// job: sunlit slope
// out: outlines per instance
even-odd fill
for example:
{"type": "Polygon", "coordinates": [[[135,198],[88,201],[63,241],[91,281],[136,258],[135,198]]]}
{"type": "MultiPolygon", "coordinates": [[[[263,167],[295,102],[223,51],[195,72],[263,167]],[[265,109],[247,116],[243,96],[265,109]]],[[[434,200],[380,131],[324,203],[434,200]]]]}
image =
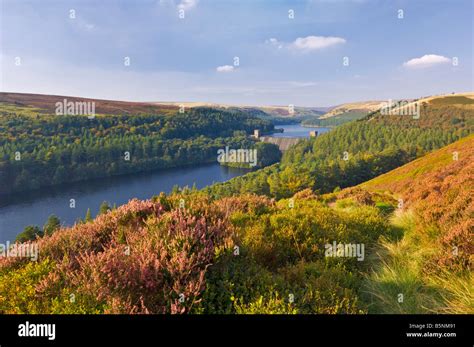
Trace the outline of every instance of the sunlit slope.
{"type": "Polygon", "coordinates": [[[25,115],[31,113],[35,115],[39,113],[54,114],[56,110],[57,103],[71,102],[78,102],[82,103],[87,102],[94,103],[95,111],[96,114],[113,114],[117,115],[128,114],[175,114],[178,110],[178,106],[172,105],[160,105],[152,103],[96,99],[71,96],[50,95],[21,93],[14,93],[0,92],[0,111],[13,112],[18,112],[18,107],[25,115]]]}
{"type": "Polygon", "coordinates": [[[320,117],[322,119],[331,118],[329,117],[339,116],[343,115],[347,113],[355,113],[355,112],[363,114],[363,113],[367,114],[367,113],[375,111],[379,109],[383,101],[364,101],[360,102],[345,103],[337,106],[331,110],[320,117]]]}
{"type": "Polygon", "coordinates": [[[398,208],[391,218],[392,225],[403,233],[403,237],[397,242],[381,240],[381,246],[378,252],[378,263],[368,278],[364,289],[370,306],[369,312],[380,313],[474,313],[474,202],[474,136],[471,135],[436,151],[347,191],[362,191],[368,194],[383,192],[398,199],[398,208]],[[403,301],[396,300],[402,295],[403,301]]]}
{"type": "Polygon", "coordinates": [[[474,135],[471,135],[454,143],[360,185],[364,189],[369,191],[388,192],[400,200],[400,210],[405,212],[410,211],[415,215],[419,230],[425,233],[431,232],[442,249],[439,260],[442,264],[455,265],[465,268],[470,268],[474,263],[474,204],[473,200],[474,192],[474,135]]]}
{"type": "Polygon", "coordinates": [[[445,193],[454,194],[453,191],[465,188],[473,189],[474,171],[474,135],[471,135],[456,142],[424,156],[398,168],[375,178],[360,185],[362,188],[373,191],[387,191],[405,197],[407,201],[412,201],[424,199],[431,195],[437,195],[445,193]],[[459,184],[465,185],[461,188],[459,184]]]}

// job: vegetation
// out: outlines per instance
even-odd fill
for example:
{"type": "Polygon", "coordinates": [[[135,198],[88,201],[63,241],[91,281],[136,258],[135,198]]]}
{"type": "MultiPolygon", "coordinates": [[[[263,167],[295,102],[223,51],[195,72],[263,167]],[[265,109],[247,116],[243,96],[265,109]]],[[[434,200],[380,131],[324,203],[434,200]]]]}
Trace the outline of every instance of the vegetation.
{"type": "Polygon", "coordinates": [[[39,227],[35,226],[27,226],[23,231],[17,235],[15,242],[23,243],[24,242],[28,241],[35,240],[40,237],[44,234],[42,230],[39,227]]]}
{"type": "MultiPolygon", "coordinates": [[[[241,155],[240,161],[224,161],[220,164],[224,166],[235,167],[253,169],[257,169],[265,167],[280,161],[281,157],[281,153],[278,146],[274,144],[262,142],[256,142],[254,145],[245,149],[248,150],[253,151],[252,154],[241,155]]],[[[236,153],[236,159],[238,157],[236,153]]]]}
{"type": "Polygon", "coordinates": [[[217,197],[246,193],[256,193],[278,198],[289,197],[302,189],[309,188],[318,193],[329,193],[338,187],[342,188],[354,186],[411,161],[429,152],[447,145],[472,133],[474,129],[474,108],[460,108],[444,104],[440,106],[434,105],[423,107],[420,119],[414,119],[410,116],[385,116],[378,113],[371,114],[361,120],[342,125],[316,138],[303,141],[286,151],[280,164],[215,185],[207,189],[209,193],[217,197]]]}
{"type": "Polygon", "coordinates": [[[226,112],[203,108],[192,109],[183,114],[178,113],[172,116],[150,115],[123,115],[119,116],[103,115],[90,119],[84,116],[61,116],[15,113],[8,105],[0,114],[0,193],[8,193],[81,180],[187,165],[215,162],[217,158],[217,150],[228,146],[234,148],[251,148],[255,143],[246,136],[258,128],[263,132],[273,131],[273,125],[269,122],[238,112],[226,112]]]}
{"type": "MultiPolygon", "coordinates": [[[[26,226],[22,232],[17,235],[15,242],[21,242],[34,241],[43,236],[46,235],[50,236],[61,227],[61,220],[54,214],[49,216],[42,230],[38,225],[32,225],[26,226]]],[[[88,208],[85,215],[84,219],[78,218],[76,222],[79,224],[89,222],[93,220],[90,208],[88,208]]],[[[106,201],[101,203],[99,208],[98,215],[106,213],[112,209],[106,201]]]]}
{"type": "Polygon", "coordinates": [[[169,195],[161,194],[148,201],[134,200],[123,206],[104,212],[94,219],[38,238],[36,242],[41,251],[37,264],[23,258],[0,258],[0,313],[235,313],[239,314],[354,313],[473,313],[472,272],[473,261],[472,218],[472,172],[474,135],[452,145],[388,173],[394,180],[376,179],[360,186],[318,196],[308,189],[301,191],[289,199],[274,200],[263,196],[243,195],[216,199],[202,191],[187,189],[169,195]],[[333,243],[364,245],[363,259],[348,255],[328,256],[326,248],[333,243]],[[459,150],[463,163],[455,160],[444,164],[444,155],[459,150]],[[427,163],[432,163],[430,171],[418,173],[427,163]],[[400,195],[408,203],[399,205],[400,195]]]}
{"type": "MultiPolygon", "coordinates": [[[[175,189],[169,196],[163,193],[146,201],[133,200],[117,209],[103,204],[100,215],[69,227],[54,228],[53,234],[31,228],[21,242],[34,242],[40,250],[37,263],[21,257],[0,257],[0,313],[203,313],[207,314],[404,313],[473,313],[473,221],[474,205],[472,197],[474,160],[473,109],[441,103],[427,106],[419,119],[374,114],[342,126],[316,139],[304,141],[285,153],[282,161],[229,182],[204,189],[175,189]]],[[[52,217],[47,226],[58,225],[52,217]]]]}
{"type": "Polygon", "coordinates": [[[337,240],[341,242],[362,242],[370,249],[382,233],[386,233],[388,227],[377,207],[363,206],[356,210],[332,209],[309,193],[301,193],[294,207],[290,208],[286,199],[276,203],[266,198],[252,195],[214,200],[201,192],[187,190],[178,195],[167,196],[162,194],[151,201],[134,201],[99,216],[93,221],[61,229],[50,236],[46,235],[36,241],[40,250],[38,265],[30,266],[24,258],[1,258],[0,263],[0,313],[42,312],[47,313],[187,313],[254,313],[265,312],[312,313],[357,313],[366,311],[366,306],[358,300],[362,276],[359,272],[366,265],[353,258],[325,258],[324,244],[337,240]],[[29,287],[21,287],[15,301],[9,301],[11,283],[29,283],[29,287]],[[186,201],[186,208],[180,208],[180,199],[186,201]]]}
{"type": "Polygon", "coordinates": [[[388,190],[403,202],[403,206],[393,218],[392,223],[405,232],[403,238],[397,243],[383,242],[380,251],[380,264],[365,284],[373,302],[373,311],[387,313],[474,313],[473,271],[474,267],[474,244],[473,223],[474,204],[472,196],[474,179],[472,174],[474,169],[474,136],[470,136],[453,144],[361,185],[365,190],[372,191],[388,190]],[[405,300],[401,303],[391,300],[400,293],[404,294],[405,300]]]}
{"type": "Polygon", "coordinates": [[[310,126],[331,127],[337,126],[356,120],[361,119],[367,116],[368,112],[363,110],[351,110],[341,114],[327,118],[313,118],[304,120],[302,123],[305,126],[312,127],[310,126]]]}
{"type": "Polygon", "coordinates": [[[53,215],[51,215],[48,219],[46,223],[43,228],[43,230],[44,234],[48,235],[52,235],[55,231],[59,229],[60,225],[61,225],[60,220],[57,216],[53,215]]]}

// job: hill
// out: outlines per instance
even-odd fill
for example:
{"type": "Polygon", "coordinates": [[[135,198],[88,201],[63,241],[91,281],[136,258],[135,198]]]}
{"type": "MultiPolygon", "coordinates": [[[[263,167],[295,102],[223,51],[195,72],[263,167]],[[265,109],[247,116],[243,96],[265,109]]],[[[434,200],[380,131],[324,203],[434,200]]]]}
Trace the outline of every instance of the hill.
{"type": "Polygon", "coordinates": [[[169,195],[161,194],[148,201],[132,200],[126,205],[101,213],[95,220],[80,222],[73,227],[61,228],[27,245],[36,245],[40,251],[37,262],[31,262],[26,258],[0,257],[0,313],[245,313],[411,313],[472,313],[472,288],[468,261],[472,254],[472,235],[457,227],[472,206],[468,183],[472,181],[472,147],[474,136],[440,150],[441,160],[436,160],[437,152],[385,175],[399,177],[401,172],[412,172],[406,184],[427,185],[444,170],[450,173],[441,181],[461,183],[464,187],[454,196],[442,188],[441,199],[428,199],[430,206],[418,206],[413,202],[425,199],[413,199],[408,209],[396,208],[397,202],[392,196],[406,190],[383,184],[376,179],[364,185],[319,197],[309,190],[300,191],[290,199],[273,200],[265,197],[245,194],[227,198],[216,198],[202,191],[186,189],[169,195]],[[445,231],[443,224],[432,224],[444,220],[445,214],[433,213],[428,223],[420,217],[443,206],[450,208],[453,231],[445,231]],[[465,154],[459,162],[445,166],[441,163],[452,149],[465,154]],[[417,171],[425,163],[433,163],[429,170],[417,176],[417,171]],[[458,249],[458,253],[447,252],[454,244],[458,249]]]}
{"type": "Polygon", "coordinates": [[[474,132],[474,105],[468,104],[458,108],[459,99],[455,98],[443,98],[441,103],[428,103],[421,109],[419,118],[408,115],[385,115],[378,111],[368,115],[361,119],[341,125],[320,136],[303,141],[286,151],[280,164],[215,185],[210,190],[219,196],[224,196],[241,193],[250,193],[263,194],[277,198],[288,197],[307,187],[318,193],[328,193],[339,187],[344,188],[357,185],[467,136],[474,132]]]}
{"type": "MultiPolygon", "coordinates": [[[[165,114],[99,114],[94,117],[79,115],[58,116],[54,114],[42,113],[30,106],[0,103],[0,195],[66,183],[82,181],[89,179],[164,169],[172,167],[216,162],[216,152],[222,148],[254,148],[255,142],[249,136],[255,129],[259,129],[262,134],[270,132],[275,128],[270,122],[239,111],[226,111],[201,107],[185,110],[184,113],[174,112],[172,117],[165,114]]],[[[258,161],[258,165],[268,165],[267,159],[273,161],[278,160],[279,154],[276,146],[271,146],[278,156],[269,156],[258,161]]],[[[256,151],[266,149],[267,155],[272,152],[271,147],[258,145],[256,151]]],[[[139,112],[139,109],[130,108],[129,111],[139,112]]]]}
{"type": "MultiPolygon", "coordinates": [[[[418,202],[422,197],[427,198],[430,194],[447,193],[447,192],[436,187],[426,184],[431,181],[441,182],[453,175],[460,175],[462,170],[463,178],[469,178],[469,173],[474,173],[474,136],[471,135],[441,149],[426,155],[409,163],[387,173],[361,184],[360,187],[372,191],[388,191],[401,196],[406,196],[408,202],[411,198],[418,202]],[[424,187],[426,190],[419,192],[420,187],[424,187]]],[[[474,180],[471,176],[469,180],[474,180]]]]}
{"type": "Polygon", "coordinates": [[[434,108],[442,109],[448,107],[459,110],[466,110],[471,109],[474,101],[474,93],[454,93],[426,97],[410,100],[395,100],[388,102],[375,101],[363,102],[349,103],[338,106],[323,115],[318,119],[312,118],[303,120],[303,125],[312,126],[336,126],[367,117],[376,117],[381,113],[388,118],[393,115],[401,115],[410,116],[414,111],[422,115],[426,110],[430,110],[434,108]]]}
{"type": "Polygon", "coordinates": [[[474,136],[472,135],[452,144],[360,185],[360,187],[368,191],[382,192],[389,192],[402,201],[404,210],[413,209],[424,227],[434,227],[440,231],[439,239],[443,249],[440,261],[465,267],[474,267],[474,200],[474,136]],[[456,255],[452,252],[456,246],[456,255]]]}
{"type": "Polygon", "coordinates": [[[294,106],[291,111],[289,105],[281,106],[254,106],[223,104],[200,102],[137,102],[95,99],[69,96],[50,95],[21,93],[0,92],[0,110],[7,112],[22,110],[24,114],[36,115],[37,114],[54,114],[56,109],[56,102],[62,103],[65,98],[69,102],[86,102],[95,103],[95,113],[105,115],[172,115],[178,112],[183,106],[185,110],[196,108],[212,108],[227,111],[243,112],[264,119],[273,121],[276,124],[283,124],[295,122],[299,122],[304,119],[316,119],[328,109],[327,107],[304,107],[294,106]]]}
{"type": "Polygon", "coordinates": [[[319,117],[315,118],[315,117],[304,119],[302,123],[304,126],[313,127],[313,126],[328,127],[338,126],[352,121],[360,119],[366,116],[370,113],[378,110],[383,103],[379,101],[369,101],[363,102],[347,103],[330,108],[319,117]]]}
{"type": "MultiPolygon", "coordinates": [[[[441,105],[430,102],[419,118],[375,113],[358,121],[343,125],[315,139],[306,140],[287,151],[282,162],[227,182],[201,190],[191,189],[176,190],[168,195],[162,193],[146,201],[131,200],[128,204],[102,212],[95,220],[86,219],[71,227],[59,227],[23,244],[40,250],[34,263],[25,257],[0,257],[0,313],[203,313],[207,314],[296,313],[474,313],[474,301],[472,267],[473,243],[473,147],[472,123],[474,108],[452,106],[466,99],[444,99],[441,105]]],[[[208,110],[220,121],[222,111],[208,110]]],[[[204,120],[196,113],[199,124],[204,120]]]]}
{"type": "Polygon", "coordinates": [[[47,95],[37,94],[15,93],[0,92],[0,103],[4,106],[11,105],[16,107],[33,108],[32,112],[54,114],[56,109],[56,102],[62,103],[65,98],[69,102],[95,102],[95,112],[98,114],[170,114],[178,112],[178,106],[172,105],[164,105],[152,103],[108,100],[86,98],[69,96],[47,95]]]}
{"type": "Polygon", "coordinates": [[[361,204],[373,205],[386,210],[391,226],[400,233],[399,239],[380,239],[372,261],[372,270],[368,272],[363,287],[364,299],[369,305],[369,312],[380,313],[474,313],[474,277],[472,276],[474,267],[474,204],[473,200],[474,186],[474,136],[471,135],[355,187],[347,188],[339,192],[325,195],[323,199],[333,206],[344,206],[352,209],[361,204]]]}
{"type": "Polygon", "coordinates": [[[381,107],[382,101],[365,101],[359,102],[346,103],[337,106],[333,108],[328,112],[322,115],[319,119],[325,119],[337,116],[339,116],[351,113],[354,114],[358,113],[359,114],[366,114],[371,112],[376,111],[381,107]]]}
{"type": "Polygon", "coordinates": [[[443,105],[453,105],[457,107],[463,107],[468,106],[474,104],[474,92],[468,92],[466,93],[456,93],[436,95],[421,98],[414,100],[410,102],[405,106],[399,107],[401,109],[412,106],[415,102],[420,104],[443,105]]]}

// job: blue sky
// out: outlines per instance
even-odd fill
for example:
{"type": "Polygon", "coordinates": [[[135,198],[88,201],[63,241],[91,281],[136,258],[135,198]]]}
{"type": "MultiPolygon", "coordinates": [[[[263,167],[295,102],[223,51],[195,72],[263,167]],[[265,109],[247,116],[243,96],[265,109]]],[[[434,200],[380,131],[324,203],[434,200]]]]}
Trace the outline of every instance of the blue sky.
{"type": "Polygon", "coordinates": [[[308,0],[302,1],[226,0],[120,0],[84,1],[58,0],[1,0],[1,91],[27,92],[137,101],[191,101],[254,105],[274,105],[325,106],[354,101],[411,98],[434,94],[473,91],[473,0],[308,0]],[[234,66],[234,57],[239,57],[239,66],[234,66]],[[289,18],[289,10],[294,10],[294,18],[289,18]],[[128,67],[124,64],[126,56],[130,58],[128,67]],[[453,57],[457,57],[458,65],[453,65],[453,57]],[[344,57],[348,58],[348,65],[343,65],[344,57]],[[402,9],[403,19],[398,18],[402,9]]]}

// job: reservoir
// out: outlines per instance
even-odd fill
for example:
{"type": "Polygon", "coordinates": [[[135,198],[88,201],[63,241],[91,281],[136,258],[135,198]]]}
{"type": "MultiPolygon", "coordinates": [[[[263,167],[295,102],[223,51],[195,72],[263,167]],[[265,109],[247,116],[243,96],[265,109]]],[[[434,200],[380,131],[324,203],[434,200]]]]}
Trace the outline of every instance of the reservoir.
{"type": "MultiPolygon", "coordinates": [[[[198,189],[214,183],[226,181],[234,177],[244,174],[249,170],[220,166],[217,162],[212,164],[164,170],[148,173],[142,173],[91,180],[41,189],[36,191],[17,193],[7,196],[0,196],[0,243],[13,242],[18,234],[28,225],[36,225],[42,228],[49,216],[53,214],[60,218],[62,225],[73,225],[78,218],[84,218],[89,207],[93,217],[97,214],[100,204],[106,200],[112,207],[115,203],[118,207],[133,198],[147,199],[162,192],[169,193],[176,184],[180,187],[196,185],[198,189]],[[75,208],[70,208],[70,199],[75,199],[75,208]]],[[[273,134],[279,137],[309,137],[309,130],[316,130],[320,133],[327,131],[327,128],[306,128],[296,124],[277,126],[275,128],[282,128],[285,132],[273,134]]]]}
{"type": "Polygon", "coordinates": [[[37,191],[17,193],[7,196],[0,196],[0,243],[7,241],[13,242],[17,234],[29,225],[36,225],[42,228],[49,216],[53,214],[59,217],[63,225],[72,225],[79,218],[84,218],[89,207],[93,217],[97,214],[100,204],[106,200],[112,207],[115,203],[118,206],[128,202],[131,198],[147,199],[162,192],[170,192],[175,185],[182,187],[195,185],[198,189],[217,182],[222,182],[243,174],[249,170],[224,167],[217,163],[208,165],[170,169],[149,173],[143,173],[85,181],[41,189],[37,191]],[[69,208],[69,199],[75,199],[75,208],[69,208]]]}
{"type": "Polygon", "coordinates": [[[299,137],[309,137],[310,131],[317,131],[319,135],[328,132],[331,128],[319,127],[304,127],[299,124],[292,124],[286,125],[275,126],[275,129],[281,129],[285,130],[281,133],[276,133],[271,136],[276,137],[292,137],[290,138],[299,137]]]}

